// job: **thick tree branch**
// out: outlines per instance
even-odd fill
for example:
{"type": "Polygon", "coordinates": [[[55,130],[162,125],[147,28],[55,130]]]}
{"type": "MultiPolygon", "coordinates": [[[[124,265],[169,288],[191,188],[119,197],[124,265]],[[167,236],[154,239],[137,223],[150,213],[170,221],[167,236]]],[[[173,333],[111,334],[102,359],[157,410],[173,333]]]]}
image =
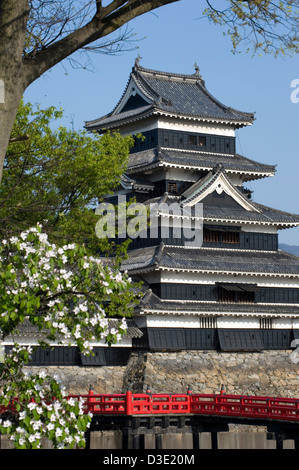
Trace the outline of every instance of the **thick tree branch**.
{"type": "Polygon", "coordinates": [[[26,87],[42,74],[78,50],[87,45],[112,33],[126,24],[131,20],[145,13],[167,4],[178,2],[179,0],[131,0],[127,1],[121,0],[115,0],[105,8],[101,7],[101,2],[97,3],[97,10],[94,16],[90,22],[38,53],[34,59],[28,58],[23,58],[25,81],[26,87]]]}

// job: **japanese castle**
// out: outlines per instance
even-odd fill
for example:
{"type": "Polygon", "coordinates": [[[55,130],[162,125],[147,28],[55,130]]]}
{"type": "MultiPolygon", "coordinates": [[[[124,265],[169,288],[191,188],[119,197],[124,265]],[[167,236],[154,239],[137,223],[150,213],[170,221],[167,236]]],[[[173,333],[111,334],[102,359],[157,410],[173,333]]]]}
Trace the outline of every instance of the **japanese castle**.
{"type": "Polygon", "coordinates": [[[132,338],[132,348],[143,348],[147,350],[189,350],[258,351],[266,349],[290,349],[292,341],[299,337],[299,258],[278,248],[278,230],[299,226],[299,216],[265,206],[252,200],[252,192],[246,188],[246,183],[275,175],[275,166],[256,162],[237,153],[235,130],[252,124],[255,118],[253,113],[243,112],[224,105],[210,94],[196,64],[195,73],[188,75],[151,70],[142,67],[137,58],[123,94],[113,111],[103,117],[85,123],[86,130],[101,133],[117,130],[123,135],[135,135],[135,144],[131,151],[128,165],[120,186],[110,201],[116,203],[120,195],[128,201],[132,198],[148,207],[158,204],[156,236],[137,237],[131,241],[128,258],[122,265],[133,277],[143,281],[143,296],[134,317],[134,324],[141,333],[132,338]],[[187,217],[194,234],[201,218],[201,237],[198,243],[187,243],[181,222],[187,217]],[[170,207],[180,207],[181,213],[173,212],[170,207]],[[202,207],[201,214],[196,214],[196,207],[202,207]],[[163,229],[166,222],[168,230],[163,229]]]}
{"type": "MultiPolygon", "coordinates": [[[[101,133],[117,130],[123,135],[135,135],[135,144],[131,151],[126,171],[116,192],[110,199],[111,204],[117,204],[120,196],[128,201],[134,197],[137,202],[148,208],[155,208],[155,228],[149,227],[144,236],[133,238],[123,268],[128,271],[133,279],[142,280],[142,297],[133,318],[128,321],[128,331],[121,343],[110,348],[103,344],[96,345],[93,357],[87,358],[80,354],[77,347],[55,346],[50,350],[35,352],[32,365],[126,365],[133,351],[166,351],[189,350],[242,351],[291,350],[299,340],[299,257],[278,249],[278,230],[299,226],[299,216],[265,206],[252,200],[252,192],[246,188],[246,183],[275,175],[275,166],[257,162],[236,153],[236,130],[253,124],[254,113],[242,112],[224,105],[209,93],[197,65],[193,74],[187,75],[149,70],[141,66],[137,58],[123,94],[113,111],[103,117],[85,123],[86,130],[101,133]]],[[[36,344],[40,337],[26,326],[20,328],[22,343],[36,344]]],[[[4,346],[9,347],[13,342],[9,337],[4,346]]]]}

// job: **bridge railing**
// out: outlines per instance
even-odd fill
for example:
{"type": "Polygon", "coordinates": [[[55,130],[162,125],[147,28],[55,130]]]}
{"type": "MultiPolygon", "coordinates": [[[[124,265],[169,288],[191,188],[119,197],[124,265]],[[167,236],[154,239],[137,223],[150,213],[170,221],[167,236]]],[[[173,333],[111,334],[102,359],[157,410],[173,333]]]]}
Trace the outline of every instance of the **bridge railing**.
{"type": "Polygon", "coordinates": [[[190,413],[191,408],[190,396],[185,394],[177,394],[173,395],[165,394],[159,394],[133,393],[129,391],[124,394],[101,394],[97,395],[91,391],[86,395],[70,395],[69,398],[77,398],[81,397],[85,402],[84,407],[86,412],[90,412],[94,414],[120,414],[124,415],[141,414],[157,414],[190,413]]]}
{"type": "MultiPolygon", "coordinates": [[[[120,394],[94,394],[91,389],[87,395],[69,395],[69,398],[83,399],[85,412],[90,412],[95,415],[120,415],[179,414],[188,414],[228,416],[295,421],[299,421],[299,399],[261,396],[248,396],[232,395],[223,393],[217,394],[195,394],[191,393],[183,394],[171,394],[133,393],[130,391],[120,394]]],[[[14,408],[14,403],[13,402],[9,408],[12,412],[14,408]]],[[[5,410],[0,407],[0,414],[5,410]]]]}
{"type": "Polygon", "coordinates": [[[171,394],[133,393],[129,391],[124,394],[103,394],[97,395],[90,391],[88,395],[81,396],[85,401],[85,410],[95,414],[141,415],[154,414],[191,414],[234,416],[254,418],[282,419],[294,421],[299,420],[299,399],[281,398],[258,396],[247,396],[220,394],[171,394]]]}
{"type": "Polygon", "coordinates": [[[247,417],[256,418],[263,418],[291,420],[299,420],[299,400],[295,399],[266,397],[260,396],[217,395],[211,395],[191,395],[191,412],[195,414],[203,414],[247,417]]]}

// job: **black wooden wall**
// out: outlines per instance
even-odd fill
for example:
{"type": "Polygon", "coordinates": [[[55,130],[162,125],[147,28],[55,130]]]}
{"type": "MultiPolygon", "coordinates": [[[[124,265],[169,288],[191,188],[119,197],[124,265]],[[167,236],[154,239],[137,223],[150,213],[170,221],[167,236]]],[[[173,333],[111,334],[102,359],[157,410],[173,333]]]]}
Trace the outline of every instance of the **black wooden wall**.
{"type": "MultiPolygon", "coordinates": [[[[152,291],[162,299],[179,300],[218,301],[219,298],[217,285],[208,285],[175,283],[159,283],[150,285],[152,291]]],[[[266,303],[299,303],[299,288],[267,287],[258,287],[255,293],[255,302],[266,303]]]]}
{"type": "Polygon", "coordinates": [[[141,133],[143,138],[135,138],[135,144],[131,151],[131,153],[142,151],[147,149],[154,148],[158,146],[177,149],[204,151],[226,154],[235,154],[235,137],[230,137],[215,135],[185,132],[181,132],[161,129],[155,129],[141,133]]]}

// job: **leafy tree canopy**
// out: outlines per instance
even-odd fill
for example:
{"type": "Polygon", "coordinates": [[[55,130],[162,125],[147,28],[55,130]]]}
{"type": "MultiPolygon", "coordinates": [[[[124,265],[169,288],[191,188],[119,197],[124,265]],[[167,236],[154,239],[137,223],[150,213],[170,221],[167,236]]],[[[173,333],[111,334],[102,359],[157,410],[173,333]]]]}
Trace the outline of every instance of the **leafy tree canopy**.
{"type": "Polygon", "coordinates": [[[107,242],[96,237],[95,228],[98,218],[95,214],[94,210],[101,198],[115,189],[126,167],[130,147],[133,143],[133,137],[122,137],[117,133],[107,133],[101,137],[60,127],[53,129],[53,124],[62,116],[63,112],[52,107],[47,109],[35,108],[31,104],[21,101],[5,160],[3,181],[0,187],[0,233],[5,239],[40,222],[51,240],[60,245],[71,242],[86,245],[91,252],[112,248],[107,242]]]}

